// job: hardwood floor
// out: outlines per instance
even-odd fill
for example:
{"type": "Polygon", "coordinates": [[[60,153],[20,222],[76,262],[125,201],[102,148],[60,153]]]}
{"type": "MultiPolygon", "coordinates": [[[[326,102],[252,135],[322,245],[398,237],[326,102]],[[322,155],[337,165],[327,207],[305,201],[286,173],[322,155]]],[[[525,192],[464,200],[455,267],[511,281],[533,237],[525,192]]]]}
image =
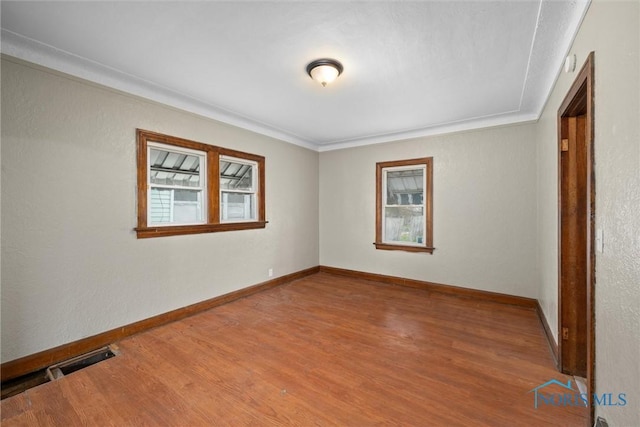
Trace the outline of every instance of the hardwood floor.
{"type": "MultiPolygon", "coordinates": [[[[392,425],[413,426],[585,426],[587,408],[542,405],[535,410],[533,389],[553,378],[566,383],[569,378],[556,372],[535,310],[319,273],[118,342],[120,355],[2,401],[2,425],[110,425],[243,426],[247,425],[346,426],[392,425]]],[[[548,394],[562,390],[544,389],[548,394]]]]}

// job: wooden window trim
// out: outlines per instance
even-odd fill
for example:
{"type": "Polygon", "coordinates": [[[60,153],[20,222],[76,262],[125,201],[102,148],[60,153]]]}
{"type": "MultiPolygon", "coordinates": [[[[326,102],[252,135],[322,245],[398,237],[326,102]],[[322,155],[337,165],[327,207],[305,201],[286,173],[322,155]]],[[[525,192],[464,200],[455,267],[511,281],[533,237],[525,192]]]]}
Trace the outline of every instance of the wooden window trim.
{"type": "Polygon", "coordinates": [[[265,193],[265,158],[261,156],[162,134],[141,129],[137,129],[137,219],[138,225],[135,229],[138,238],[146,238],[243,230],[265,228],[266,224],[265,193]],[[207,184],[205,192],[207,199],[207,222],[203,224],[148,226],[147,179],[147,148],[149,142],[153,142],[200,151],[206,153],[207,172],[207,184]],[[256,162],[258,171],[258,186],[256,190],[257,220],[253,221],[231,222],[220,222],[219,182],[219,162],[220,156],[228,156],[256,162]]]}
{"type": "Polygon", "coordinates": [[[414,159],[396,161],[380,162],[376,163],[376,238],[374,244],[376,249],[385,250],[398,250],[410,252],[424,252],[432,254],[435,249],[433,243],[433,157],[426,157],[414,159]],[[425,166],[425,170],[426,186],[424,190],[425,216],[425,239],[424,246],[396,244],[383,242],[383,236],[382,227],[383,215],[382,211],[383,207],[383,169],[393,167],[401,167],[403,166],[425,166]]]}

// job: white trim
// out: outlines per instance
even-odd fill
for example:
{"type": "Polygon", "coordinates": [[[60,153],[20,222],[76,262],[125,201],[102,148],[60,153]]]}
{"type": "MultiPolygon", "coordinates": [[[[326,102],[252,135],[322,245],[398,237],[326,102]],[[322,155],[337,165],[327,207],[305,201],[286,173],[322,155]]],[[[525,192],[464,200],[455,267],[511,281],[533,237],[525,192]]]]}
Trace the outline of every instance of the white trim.
{"type": "Polygon", "coordinates": [[[219,156],[220,160],[221,160],[238,163],[246,164],[257,165],[257,162],[252,160],[231,156],[225,155],[221,155],[219,156]]]}
{"type": "Polygon", "coordinates": [[[2,28],[1,35],[1,53],[102,85],[140,97],[144,98],[219,121],[309,149],[317,151],[317,145],[299,136],[282,129],[252,119],[241,114],[180,93],[171,89],[71,53],[2,28]]]}
{"type": "Polygon", "coordinates": [[[550,76],[545,87],[548,89],[543,101],[539,106],[539,111],[537,116],[537,120],[540,118],[549,101],[558,80],[563,71],[564,65],[564,59],[571,51],[577,36],[584,20],[591,5],[592,0],[586,0],[582,1],[576,2],[578,8],[582,5],[583,9],[573,16],[574,21],[571,23],[575,25],[575,32],[569,36],[567,47],[563,53],[560,67],[556,71],[556,73],[550,76]]]}
{"type": "MultiPolygon", "coordinates": [[[[572,6],[573,13],[567,25],[573,31],[565,35],[564,40],[556,40],[557,46],[567,46],[561,54],[555,53],[561,60],[555,73],[551,72],[543,82],[539,83],[540,91],[545,92],[545,96],[527,112],[521,111],[527,86],[530,82],[529,63],[520,98],[519,110],[502,112],[491,116],[470,118],[457,122],[439,123],[416,129],[406,129],[391,133],[366,135],[354,138],[338,140],[314,140],[251,118],[244,115],[178,92],[172,89],[121,71],[5,29],[1,30],[1,52],[6,55],[120,91],[196,114],[318,152],[330,151],[416,138],[482,129],[491,127],[520,124],[537,121],[549,100],[553,88],[561,73],[563,60],[570,49],[591,4],[591,0],[576,0],[572,6]]],[[[540,1],[536,29],[544,23],[544,1],[540,1]]],[[[529,54],[529,61],[537,48],[536,44],[537,38],[534,33],[529,54]]]]}
{"type": "Polygon", "coordinates": [[[1,53],[123,92],[193,113],[318,152],[323,152],[397,141],[407,139],[481,129],[489,127],[518,124],[537,121],[541,112],[524,114],[517,112],[505,112],[489,117],[480,117],[457,122],[441,123],[418,129],[409,129],[386,134],[375,134],[351,139],[328,141],[315,141],[257,121],[239,114],[179,93],[151,82],[56,48],[7,30],[1,29],[1,53]]]}
{"type": "Polygon", "coordinates": [[[154,188],[166,189],[187,190],[199,191],[204,190],[204,188],[199,186],[198,187],[186,186],[175,185],[159,184],[153,184],[149,183],[150,186],[154,188]]]}
{"type": "Polygon", "coordinates": [[[152,147],[159,148],[163,150],[183,154],[197,156],[202,156],[206,157],[206,152],[204,151],[187,148],[175,145],[158,142],[151,140],[147,140],[147,148],[152,147]]]}
{"type": "Polygon", "coordinates": [[[483,117],[459,122],[445,123],[423,128],[378,135],[369,135],[364,137],[326,143],[318,146],[317,151],[324,152],[399,141],[424,137],[450,134],[504,126],[509,126],[521,124],[534,123],[540,117],[536,114],[507,113],[488,117],[483,117]]]}

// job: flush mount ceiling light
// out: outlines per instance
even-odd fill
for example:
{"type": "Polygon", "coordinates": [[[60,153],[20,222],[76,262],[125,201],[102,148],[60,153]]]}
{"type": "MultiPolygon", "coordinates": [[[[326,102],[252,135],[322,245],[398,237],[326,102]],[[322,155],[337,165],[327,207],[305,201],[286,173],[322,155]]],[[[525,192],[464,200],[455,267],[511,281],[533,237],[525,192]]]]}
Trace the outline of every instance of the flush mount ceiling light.
{"type": "Polygon", "coordinates": [[[306,70],[311,78],[319,83],[324,87],[335,80],[343,71],[343,67],[341,63],[333,59],[325,59],[327,58],[315,60],[308,64],[306,70]]]}

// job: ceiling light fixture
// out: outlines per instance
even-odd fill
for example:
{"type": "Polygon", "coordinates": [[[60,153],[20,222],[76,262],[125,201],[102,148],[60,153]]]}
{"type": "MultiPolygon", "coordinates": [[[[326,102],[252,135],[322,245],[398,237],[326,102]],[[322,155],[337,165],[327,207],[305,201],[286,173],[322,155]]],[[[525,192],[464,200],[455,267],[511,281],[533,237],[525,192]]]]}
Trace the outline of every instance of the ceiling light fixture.
{"type": "Polygon", "coordinates": [[[328,59],[323,59],[315,60],[308,64],[306,70],[308,74],[311,78],[319,83],[324,87],[335,80],[343,71],[343,67],[341,63],[333,59],[328,59]]]}

